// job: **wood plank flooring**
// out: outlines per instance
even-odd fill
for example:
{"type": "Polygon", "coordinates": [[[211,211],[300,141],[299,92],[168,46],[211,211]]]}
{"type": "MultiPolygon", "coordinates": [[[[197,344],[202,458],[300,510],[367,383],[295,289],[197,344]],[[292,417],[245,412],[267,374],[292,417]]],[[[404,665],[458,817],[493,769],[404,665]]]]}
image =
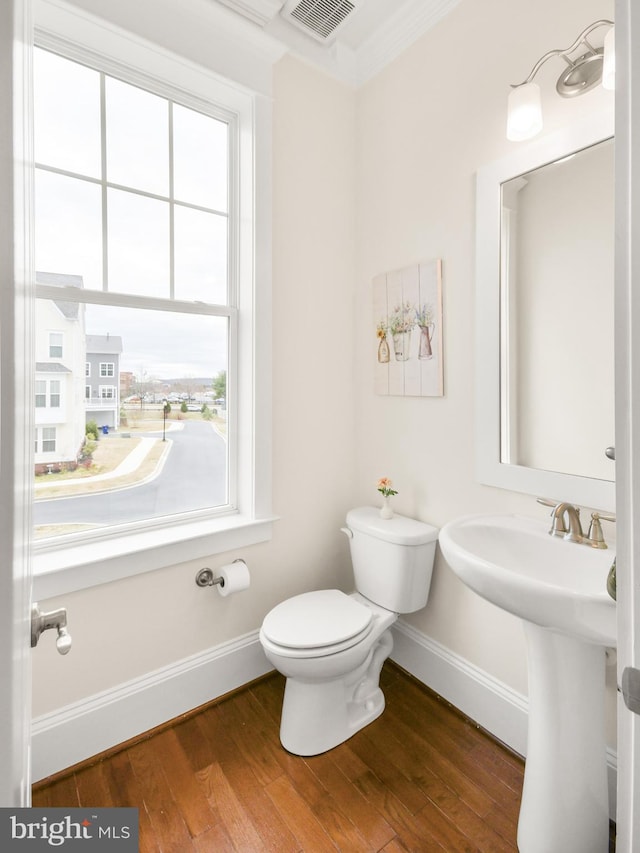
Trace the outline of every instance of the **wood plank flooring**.
{"type": "Polygon", "coordinates": [[[381,677],[387,705],[384,715],[345,743],[323,755],[307,758],[289,755],[279,744],[278,732],[284,679],[276,673],[99,760],[33,786],[33,806],[138,806],[140,826],[140,853],[263,853],[321,853],[325,851],[402,853],[442,853],[513,853],[516,849],[516,832],[524,763],[395,665],[387,662],[381,677]]]}

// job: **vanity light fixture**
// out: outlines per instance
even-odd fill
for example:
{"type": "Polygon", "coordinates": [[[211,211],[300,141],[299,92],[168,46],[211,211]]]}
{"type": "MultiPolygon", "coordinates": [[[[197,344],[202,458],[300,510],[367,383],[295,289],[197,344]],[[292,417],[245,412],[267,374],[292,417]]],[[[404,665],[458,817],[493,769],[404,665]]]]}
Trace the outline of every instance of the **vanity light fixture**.
{"type": "Polygon", "coordinates": [[[522,83],[513,85],[508,101],[507,138],[513,141],[523,141],[531,138],[541,131],[543,124],[540,97],[540,89],[534,78],[542,66],[553,57],[560,57],[568,64],[557,80],[556,90],[560,96],[568,98],[577,96],[589,91],[601,82],[604,88],[613,89],[615,77],[614,22],[607,20],[598,20],[583,30],[571,46],[565,49],[552,50],[543,55],[533,67],[529,75],[522,83]],[[603,27],[609,27],[602,47],[594,47],[588,39],[592,32],[603,27]],[[579,50],[581,51],[574,59],[570,56],[579,50]]]}

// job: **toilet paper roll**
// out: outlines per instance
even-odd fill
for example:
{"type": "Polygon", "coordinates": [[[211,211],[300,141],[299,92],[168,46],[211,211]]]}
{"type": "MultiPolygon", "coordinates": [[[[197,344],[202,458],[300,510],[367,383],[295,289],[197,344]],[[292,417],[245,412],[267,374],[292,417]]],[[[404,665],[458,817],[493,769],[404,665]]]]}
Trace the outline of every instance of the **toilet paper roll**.
{"type": "Polygon", "coordinates": [[[219,583],[217,586],[218,591],[221,596],[226,596],[247,589],[250,585],[250,577],[248,568],[246,564],[243,560],[237,560],[230,564],[224,566],[218,570],[218,576],[223,579],[223,583],[219,583]]]}

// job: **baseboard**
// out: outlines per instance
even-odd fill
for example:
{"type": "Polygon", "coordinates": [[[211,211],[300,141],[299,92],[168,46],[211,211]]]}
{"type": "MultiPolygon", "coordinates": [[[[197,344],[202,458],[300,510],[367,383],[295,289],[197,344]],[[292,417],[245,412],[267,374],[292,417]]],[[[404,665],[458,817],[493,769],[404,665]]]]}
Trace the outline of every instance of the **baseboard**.
{"type": "Polygon", "coordinates": [[[38,781],[98,754],[248,683],[273,669],[265,657],[256,631],[151,673],[34,719],[32,723],[32,779],[38,781]]]}
{"type": "MultiPolygon", "coordinates": [[[[526,756],[528,707],[528,699],[495,678],[401,620],[393,628],[394,646],[390,659],[425,684],[475,722],[520,755],[526,756]]],[[[617,753],[608,748],[607,756],[610,814],[610,820],[616,820],[617,753]]]]}
{"type": "MultiPolygon", "coordinates": [[[[265,657],[256,631],[151,673],[34,719],[32,726],[32,778],[38,781],[118,745],[196,708],[269,672],[273,668],[265,657]]],[[[526,755],[528,703],[527,698],[404,622],[400,621],[393,628],[394,646],[391,659],[520,755],[526,755]]],[[[608,749],[608,769],[611,815],[615,821],[617,759],[615,751],[608,749]]]]}

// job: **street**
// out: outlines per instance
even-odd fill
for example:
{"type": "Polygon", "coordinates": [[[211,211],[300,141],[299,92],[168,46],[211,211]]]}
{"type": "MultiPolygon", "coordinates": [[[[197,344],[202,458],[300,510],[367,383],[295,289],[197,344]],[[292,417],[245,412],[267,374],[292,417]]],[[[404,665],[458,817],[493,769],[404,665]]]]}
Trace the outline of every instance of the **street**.
{"type": "Polygon", "coordinates": [[[170,450],[159,473],[151,481],[138,485],[101,493],[36,501],[33,507],[34,525],[84,524],[108,525],[161,517],[220,505],[226,503],[226,441],[205,421],[184,421],[184,429],[168,432],[167,439],[170,444],[170,450]]]}

